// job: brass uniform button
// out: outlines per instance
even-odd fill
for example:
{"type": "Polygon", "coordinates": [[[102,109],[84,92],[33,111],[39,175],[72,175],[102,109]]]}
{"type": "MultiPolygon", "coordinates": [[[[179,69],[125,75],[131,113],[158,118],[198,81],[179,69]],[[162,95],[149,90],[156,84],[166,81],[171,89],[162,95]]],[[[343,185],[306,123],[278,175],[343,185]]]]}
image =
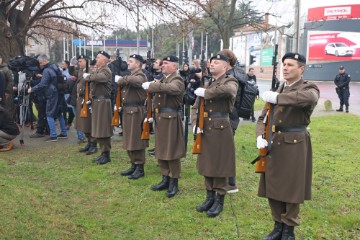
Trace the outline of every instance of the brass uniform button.
{"type": "Polygon", "coordinates": [[[278,131],[278,134],[281,134],[281,131],[278,131]]]}
{"type": "Polygon", "coordinates": [[[214,110],[210,109],[209,112],[212,112],[214,110]]]}
{"type": "Polygon", "coordinates": [[[211,118],[209,118],[209,121],[211,121],[211,118]]]}
{"type": "Polygon", "coordinates": [[[297,143],[297,140],[295,138],[294,143],[297,143]]]}
{"type": "Polygon", "coordinates": [[[223,128],[223,126],[220,127],[223,128]]]}
{"type": "Polygon", "coordinates": [[[282,143],[278,142],[277,144],[280,145],[282,143]]]}
{"type": "Polygon", "coordinates": [[[208,101],[211,103],[212,103],[212,100],[208,101]]]}
{"type": "Polygon", "coordinates": [[[282,123],[282,120],[279,120],[279,123],[282,123]]]}
{"type": "Polygon", "coordinates": [[[160,93],[158,96],[159,97],[161,97],[160,93]]]}

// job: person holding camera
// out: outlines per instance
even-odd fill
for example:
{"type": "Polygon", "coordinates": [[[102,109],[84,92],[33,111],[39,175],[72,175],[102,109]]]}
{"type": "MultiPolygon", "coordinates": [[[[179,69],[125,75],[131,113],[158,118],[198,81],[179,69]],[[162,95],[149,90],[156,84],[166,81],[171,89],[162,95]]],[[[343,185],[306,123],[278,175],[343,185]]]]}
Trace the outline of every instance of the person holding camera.
{"type": "Polygon", "coordinates": [[[60,138],[67,138],[67,132],[64,118],[61,113],[60,102],[60,97],[64,97],[59,92],[57,88],[57,74],[54,69],[59,69],[56,65],[48,61],[48,56],[45,54],[40,54],[38,57],[39,65],[43,70],[41,75],[41,79],[40,83],[33,87],[29,87],[28,91],[29,95],[31,93],[36,94],[41,92],[45,93],[46,103],[46,116],[50,131],[50,137],[45,140],[48,142],[56,142],[60,138]],[[55,118],[57,118],[60,123],[61,132],[58,136],[57,133],[55,123],[55,118]]]}

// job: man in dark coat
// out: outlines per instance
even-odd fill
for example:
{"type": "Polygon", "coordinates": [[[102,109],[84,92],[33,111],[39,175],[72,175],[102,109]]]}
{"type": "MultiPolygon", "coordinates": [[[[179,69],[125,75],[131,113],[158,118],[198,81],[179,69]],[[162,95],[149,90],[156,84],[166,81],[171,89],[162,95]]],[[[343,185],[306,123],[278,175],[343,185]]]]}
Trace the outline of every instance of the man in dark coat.
{"type": "Polygon", "coordinates": [[[180,112],[183,102],[182,100],[185,89],[182,78],[177,74],[178,62],[178,58],[174,56],[168,56],[163,59],[162,72],[163,70],[164,77],[153,82],[146,82],[142,84],[143,88],[154,95],[153,101],[155,113],[155,156],[158,160],[163,181],[151,187],[152,190],[159,191],[167,189],[166,196],[169,198],[175,196],[178,191],[178,179],[180,176],[181,166],[180,159],[185,156],[185,147],[183,127],[181,119],[180,112]]]}
{"type": "Polygon", "coordinates": [[[123,147],[127,152],[131,162],[131,168],[121,172],[121,176],[128,176],[129,179],[137,179],[144,176],[145,153],[145,149],[148,145],[148,140],[141,140],[143,119],[145,118],[145,108],[144,104],[146,99],[146,92],[142,87],[142,83],[147,82],[147,78],[141,69],[143,60],[142,56],[133,53],[128,60],[128,68],[132,75],[122,77],[118,75],[114,78],[121,90],[121,102],[123,114],[122,118],[123,138],[123,147]]]}
{"type": "Polygon", "coordinates": [[[232,75],[226,75],[229,59],[224,55],[218,54],[211,58],[210,67],[210,71],[212,75],[212,80],[207,88],[199,88],[194,91],[198,97],[192,109],[192,123],[194,131],[200,97],[204,98],[205,102],[204,127],[202,131],[196,130],[197,134],[202,134],[201,151],[197,158],[197,168],[200,175],[204,176],[207,193],[206,199],[204,203],[196,208],[197,211],[202,212],[206,211],[207,216],[212,217],[216,217],[223,211],[224,199],[228,189],[228,178],[235,175],[235,147],[229,115],[233,110],[236,95],[238,88],[238,82],[232,75]]]}
{"type": "Polygon", "coordinates": [[[15,106],[13,100],[13,92],[16,88],[15,87],[14,79],[12,71],[9,69],[6,63],[3,63],[2,57],[0,55],[0,73],[2,73],[5,79],[4,86],[4,96],[1,102],[0,102],[11,114],[13,117],[15,114],[15,106]]]}
{"type": "Polygon", "coordinates": [[[20,129],[18,125],[15,122],[10,112],[1,106],[0,107],[0,152],[7,151],[11,150],[13,148],[14,144],[13,139],[20,133],[20,129]]]}
{"type": "Polygon", "coordinates": [[[56,142],[58,138],[67,138],[67,132],[66,128],[65,121],[62,115],[59,107],[60,99],[63,95],[59,94],[57,87],[57,80],[56,73],[54,69],[59,69],[56,65],[50,62],[49,61],[47,55],[41,53],[38,57],[40,68],[44,69],[42,73],[40,83],[33,87],[28,89],[28,93],[32,93],[36,94],[41,92],[45,92],[46,104],[46,114],[47,120],[50,130],[50,137],[46,141],[56,142]],[[55,123],[55,118],[56,118],[60,121],[61,134],[57,135],[55,123]]]}
{"type": "Polygon", "coordinates": [[[107,52],[103,51],[99,51],[96,58],[96,70],[90,74],[86,73],[83,74],[85,81],[90,81],[90,96],[92,100],[91,106],[92,110],[91,119],[91,133],[92,137],[96,138],[100,146],[101,151],[101,155],[93,160],[98,164],[105,164],[111,161],[110,157],[111,143],[111,137],[113,133],[111,124],[112,116],[111,98],[112,82],[112,75],[111,71],[108,66],[110,56],[107,52]]]}
{"type": "Polygon", "coordinates": [[[336,93],[337,93],[340,100],[340,107],[335,111],[342,112],[343,112],[343,107],[345,104],[345,109],[347,114],[349,111],[349,96],[350,98],[349,84],[351,80],[350,75],[345,72],[345,70],[344,66],[340,66],[339,70],[339,74],[336,75],[334,82],[337,87],[336,88],[336,93]]]}
{"type": "Polygon", "coordinates": [[[258,196],[268,198],[268,199],[275,225],[273,231],[263,239],[268,240],[272,240],[276,239],[289,240],[295,239],[294,230],[294,226],[299,226],[299,219],[300,203],[311,199],[312,165],[312,149],[310,135],[307,128],[310,122],[310,117],[318,101],[320,94],[318,87],[313,83],[303,80],[301,76],[305,70],[306,58],[302,55],[298,53],[287,53],[282,58],[285,83],[280,86],[276,92],[268,91],[263,93],[262,98],[267,102],[273,104],[273,115],[272,117],[274,125],[270,128],[273,132],[272,139],[268,140],[264,139],[265,127],[264,119],[266,118],[266,107],[258,118],[256,131],[257,141],[257,148],[262,149],[271,144],[271,150],[268,156],[265,165],[266,171],[260,175],[259,189],[258,196]]]}

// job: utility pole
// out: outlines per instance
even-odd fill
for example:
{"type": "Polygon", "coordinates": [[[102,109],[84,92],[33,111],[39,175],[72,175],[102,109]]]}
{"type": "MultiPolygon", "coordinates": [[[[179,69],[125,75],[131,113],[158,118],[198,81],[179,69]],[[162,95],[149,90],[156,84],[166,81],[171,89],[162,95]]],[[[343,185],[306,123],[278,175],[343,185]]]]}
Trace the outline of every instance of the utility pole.
{"type": "Polygon", "coordinates": [[[139,54],[139,45],[140,37],[139,22],[140,22],[139,15],[139,0],[137,0],[137,27],[136,25],[137,33],[137,54],[139,54]]]}
{"type": "Polygon", "coordinates": [[[295,33],[295,41],[293,49],[294,49],[294,52],[298,52],[299,50],[299,38],[300,26],[299,28],[300,22],[300,0],[295,0],[295,17],[294,21],[295,25],[294,27],[295,33]]]}

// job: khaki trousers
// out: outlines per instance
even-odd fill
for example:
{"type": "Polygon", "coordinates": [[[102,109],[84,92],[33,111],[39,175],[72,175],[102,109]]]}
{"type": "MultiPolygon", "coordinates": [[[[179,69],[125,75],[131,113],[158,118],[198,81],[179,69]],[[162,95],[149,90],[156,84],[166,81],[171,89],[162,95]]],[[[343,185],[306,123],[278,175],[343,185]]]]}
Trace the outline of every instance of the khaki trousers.
{"type": "Polygon", "coordinates": [[[284,223],[289,226],[298,226],[300,223],[299,217],[298,217],[300,209],[300,204],[298,203],[287,203],[272,199],[268,198],[270,199],[268,199],[272,214],[272,217],[274,221],[280,222],[284,223]]]}
{"type": "Polygon", "coordinates": [[[176,178],[178,179],[180,177],[181,167],[180,159],[168,160],[162,160],[158,159],[158,163],[160,167],[160,171],[162,176],[169,176],[172,178],[176,178]]]}
{"type": "Polygon", "coordinates": [[[217,191],[215,192],[220,195],[225,195],[227,192],[227,188],[228,182],[226,177],[208,177],[204,176],[205,180],[205,186],[207,190],[217,191]]]}

